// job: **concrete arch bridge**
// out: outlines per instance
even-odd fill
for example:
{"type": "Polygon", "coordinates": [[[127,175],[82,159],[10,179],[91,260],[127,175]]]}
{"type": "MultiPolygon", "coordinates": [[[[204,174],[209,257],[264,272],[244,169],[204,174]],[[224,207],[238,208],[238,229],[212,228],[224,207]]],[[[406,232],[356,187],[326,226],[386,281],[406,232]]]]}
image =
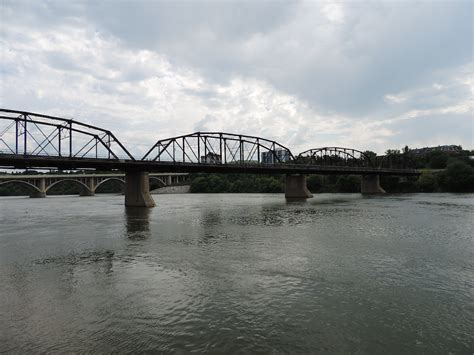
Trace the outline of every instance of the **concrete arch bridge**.
{"type": "MultiPolygon", "coordinates": [[[[18,184],[24,186],[28,189],[30,197],[39,198],[46,197],[50,189],[59,184],[69,181],[80,187],[80,196],[94,196],[98,188],[110,181],[117,181],[126,188],[126,174],[122,173],[114,173],[112,174],[49,174],[27,175],[22,174],[10,175],[0,175],[0,186],[10,184],[18,184]]],[[[189,177],[188,173],[152,173],[148,175],[149,184],[155,181],[160,187],[181,185],[188,182],[189,177]]]]}

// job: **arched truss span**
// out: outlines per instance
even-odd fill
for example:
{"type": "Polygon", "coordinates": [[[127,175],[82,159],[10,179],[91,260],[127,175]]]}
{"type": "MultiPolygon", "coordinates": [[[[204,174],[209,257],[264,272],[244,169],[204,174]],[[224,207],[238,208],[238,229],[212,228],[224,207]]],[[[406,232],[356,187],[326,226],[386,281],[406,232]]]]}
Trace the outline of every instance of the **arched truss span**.
{"type": "Polygon", "coordinates": [[[380,169],[417,169],[417,164],[413,158],[410,154],[402,153],[392,153],[394,154],[389,154],[376,157],[374,165],[380,169]]]}
{"type": "Polygon", "coordinates": [[[83,158],[126,159],[135,160],[127,150],[110,131],[94,126],[69,119],[22,111],[0,109],[0,154],[11,154],[29,156],[65,157],[76,158],[83,158]]]}
{"type": "Polygon", "coordinates": [[[95,191],[101,186],[106,183],[110,181],[116,181],[120,182],[124,187],[125,185],[125,181],[126,180],[115,177],[110,177],[112,178],[107,178],[99,182],[95,187],[95,191]]]}
{"type": "Polygon", "coordinates": [[[322,147],[318,148],[310,149],[299,154],[296,159],[296,163],[317,165],[338,166],[370,167],[373,167],[372,159],[364,152],[352,148],[336,147],[322,147]]]}
{"type": "Polygon", "coordinates": [[[158,141],[145,155],[141,160],[162,161],[170,161],[180,163],[217,164],[231,165],[254,164],[280,164],[294,160],[294,156],[288,148],[274,141],[259,137],[218,132],[198,132],[190,134],[166,139],[158,141]]]}
{"type": "Polygon", "coordinates": [[[45,190],[47,192],[52,188],[57,185],[64,182],[68,181],[72,182],[88,191],[93,192],[89,189],[91,188],[79,180],[72,178],[65,178],[67,179],[63,179],[55,181],[46,187],[45,190]]]}
{"type": "Polygon", "coordinates": [[[36,186],[26,181],[18,180],[6,180],[8,181],[4,181],[0,182],[0,186],[3,185],[15,183],[26,186],[30,189],[37,192],[41,192],[41,190],[36,186]]]}

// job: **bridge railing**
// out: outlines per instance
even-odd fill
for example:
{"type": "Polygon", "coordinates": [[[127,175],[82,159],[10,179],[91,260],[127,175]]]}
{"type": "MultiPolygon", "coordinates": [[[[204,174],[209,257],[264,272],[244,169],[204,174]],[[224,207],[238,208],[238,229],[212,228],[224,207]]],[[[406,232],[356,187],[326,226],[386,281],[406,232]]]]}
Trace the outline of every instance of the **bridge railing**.
{"type": "Polygon", "coordinates": [[[129,152],[111,132],[102,128],[69,119],[23,111],[0,109],[0,148],[1,154],[8,154],[41,157],[95,158],[118,159],[122,157],[126,159],[135,160],[129,152]]]}

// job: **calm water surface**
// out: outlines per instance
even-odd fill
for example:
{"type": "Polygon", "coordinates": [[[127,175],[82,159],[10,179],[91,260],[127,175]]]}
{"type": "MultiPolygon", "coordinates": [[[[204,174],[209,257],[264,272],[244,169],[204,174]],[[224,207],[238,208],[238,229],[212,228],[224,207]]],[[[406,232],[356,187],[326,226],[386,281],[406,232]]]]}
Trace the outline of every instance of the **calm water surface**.
{"type": "Polygon", "coordinates": [[[474,195],[426,194],[388,196],[365,198],[357,194],[321,194],[306,202],[286,203],[282,194],[208,195],[155,195],[157,207],[151,210],[124,209],[122,196],[23,198],[0,198],[0,351],[17,353],[83,351],[101,352],[120,351],[206,352],[347,353],[474,353],[474,195]]]}

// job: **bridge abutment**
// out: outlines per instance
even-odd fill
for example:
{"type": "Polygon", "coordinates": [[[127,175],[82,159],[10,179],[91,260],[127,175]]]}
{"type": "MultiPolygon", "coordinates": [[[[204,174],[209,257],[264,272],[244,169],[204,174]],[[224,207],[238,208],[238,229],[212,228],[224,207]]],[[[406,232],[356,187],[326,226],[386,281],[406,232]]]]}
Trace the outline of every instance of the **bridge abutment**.
{"type": "Polygon", "coordinates": [[[380,182],[379,175],[363,175],[361,181],[361,193],[364,194],[379,194],[386,193],[386,191],[380,186],[380,182]]]}
{"type": "Polygon", "coordinates": [[[125,181],[126,181],[125,192],[125,205],[133,207],[154,207],[155,203],[150,193],[148,172],[142,172],[130,171],[126,172],[126,176],[125,181]]]}
{"type": "Polygon", "coordinates": [[[308,189],[306,185],[306,176],[302,175],[286,175],[285,194],[285,198],[297,198],[295,199],[310,198],[314,196],[308,189]]]}

